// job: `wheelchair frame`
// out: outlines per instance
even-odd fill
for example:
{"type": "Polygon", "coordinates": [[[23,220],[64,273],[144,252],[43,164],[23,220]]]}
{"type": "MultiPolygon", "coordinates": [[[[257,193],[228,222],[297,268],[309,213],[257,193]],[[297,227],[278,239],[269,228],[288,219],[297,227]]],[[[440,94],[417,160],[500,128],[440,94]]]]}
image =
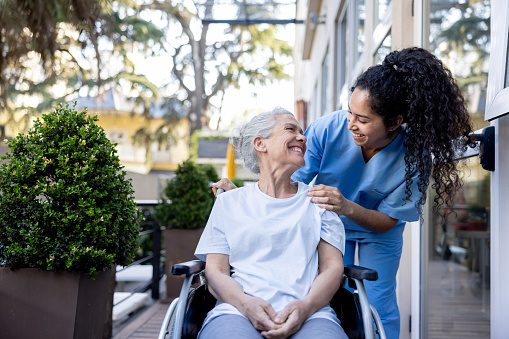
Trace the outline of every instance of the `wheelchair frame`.
{"type": "MultiPolygon", "coordinates": [[[[159,333],[158,339],[164,339],[168,338],[175,339],[181,339],[184,322],[184,318],[192,285],[203,281],[202,273],[205,268],[205,262],[198,260],[194,260],[172,266],[172,275],[185,275],[185,277],[179,297],[173,300],[168,309],[163,320],[159,333]]],[[[363,280],[376,280],[378,276],[377,272],[373,270],[353,265],[345,266],[344,275],[349,281],[351,287],[356,288],[356,294],[358,299],[365,338],[373,338],[386,339],[386,337],[381,320],[375,308],[369,303],[364,286],[363,280]]],[[[342,286],[344,288],[347,279],[344,279],[342,286]]]]}

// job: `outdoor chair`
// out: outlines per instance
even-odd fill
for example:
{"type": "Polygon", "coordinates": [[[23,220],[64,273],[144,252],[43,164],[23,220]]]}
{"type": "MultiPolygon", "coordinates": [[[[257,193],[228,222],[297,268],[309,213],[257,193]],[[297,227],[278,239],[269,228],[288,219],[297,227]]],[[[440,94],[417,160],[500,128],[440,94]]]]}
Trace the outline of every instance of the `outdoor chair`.
{"type": "MultiPolygon", "coordinates": [[[[215,306],[216,300],[208,291],[204,275],[205,261],[195,260],[172,266],[172,274],[178,276],[185,275],[185,277],[179,298],[177,298],[170,304],[163,321],[158,338],[163,339],[167,338],[176,339],[193,339],[197,337],[207,313],[215,306]]],[[[384,329],[377,311],[368,301],[364,287],[364,280],[374,281],[378,279],[378,273],[374,270],[353,265],[345,266],[343,283],[333,298],[330,304],[336,313],[344,330],[350,339],[375,338],[386,339],[384,329]],[[352,294],[346,287],[347,282],[356,291],[352,294]]]]}

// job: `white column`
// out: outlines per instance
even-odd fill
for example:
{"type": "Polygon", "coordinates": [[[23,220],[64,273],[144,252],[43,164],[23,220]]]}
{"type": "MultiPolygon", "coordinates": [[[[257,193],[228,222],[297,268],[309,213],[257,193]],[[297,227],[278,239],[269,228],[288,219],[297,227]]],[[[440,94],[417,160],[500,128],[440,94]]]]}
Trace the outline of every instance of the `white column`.
{"type": "MultiPolygon", "coordinates": [[[[498,339],[506,338],[509,331],[509,218],[509,151],[509,116],[505,115],[492,121],[492,125],[495,126],[495,170],[491,175],[491,206],[490,216],[491,245],[490,252],[491,258],[491,277],[491,338],[498,339]]],[[[505,0],[491,0],[491,40],[490,63],[487,94],[486,116],[491,119],[495,117],[492,103],[499,93],[504,89],[506,81],[508,35],[509,29],[508,17],[509,13],[509,3],[505,0]]],[[[505,95],[498,98],[502,103],[499,107],[507,106],[509,112],[509,98],[505,95]]]]}
{"type": "Polygon", "coordinates": [[[509,216],[509,151],[509,116],[506,115],[496,120],[491,124],[495,126],[495,138],[496,142],[495,151],[495,170],[491,176],[491,271],[491,339],[506,338],[509,332],[509,216]]]}

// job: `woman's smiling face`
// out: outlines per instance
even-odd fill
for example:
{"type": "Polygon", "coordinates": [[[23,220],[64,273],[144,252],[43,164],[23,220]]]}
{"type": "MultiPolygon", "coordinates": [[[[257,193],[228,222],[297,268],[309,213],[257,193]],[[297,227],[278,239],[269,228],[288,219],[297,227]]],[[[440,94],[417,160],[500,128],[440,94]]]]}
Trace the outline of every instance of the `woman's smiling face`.
{"type": "Polygon", "coordinates": [[[269,138],[265,139],[268,158],[275,166],[289,164],[296,169],[297,169],[305,165],[304,154],[306,150],[306,138],[303,134],[303,130],[299,125],[296,119],[290,114],[285,114],[278,117],[271,135],[269,138]]]}
{"type": "Polygon", "coordinates": [[[375,113],[371,108],[368,101],[369,93],[367,90],[355,89],[352,94],[349,105],[349,112],[347,117],[348,123],[348,129],[352,132],[352,136],[356,145],[360,146],[368,150],[376,150],[387,146],[392,140],[389,131],[386,127],[381,116],[375,113]]]}

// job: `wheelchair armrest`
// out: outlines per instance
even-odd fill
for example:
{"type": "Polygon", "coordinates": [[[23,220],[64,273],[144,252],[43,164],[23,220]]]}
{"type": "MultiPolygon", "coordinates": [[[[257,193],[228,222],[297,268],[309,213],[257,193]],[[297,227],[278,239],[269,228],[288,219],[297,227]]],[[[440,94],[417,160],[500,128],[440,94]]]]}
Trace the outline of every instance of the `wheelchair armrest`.
{"type": "Polygon", "coordinates": [[[354,278],[359,280],[363,280],[374,281],[378,279],[378,275],[377,271],[355,265],[347,265],[344,269],[344,273],[347,277],[354,278]]]}
{"type": "Polygon", "coordinates": [[[198,273],[204,270],[205,268],[205,262],[204,262],[200,260],[192,260],[194,261],[190,261],[173,265],[171,273],[173,274],[171,275],[183,275],[190,276],[198,273]]]}

